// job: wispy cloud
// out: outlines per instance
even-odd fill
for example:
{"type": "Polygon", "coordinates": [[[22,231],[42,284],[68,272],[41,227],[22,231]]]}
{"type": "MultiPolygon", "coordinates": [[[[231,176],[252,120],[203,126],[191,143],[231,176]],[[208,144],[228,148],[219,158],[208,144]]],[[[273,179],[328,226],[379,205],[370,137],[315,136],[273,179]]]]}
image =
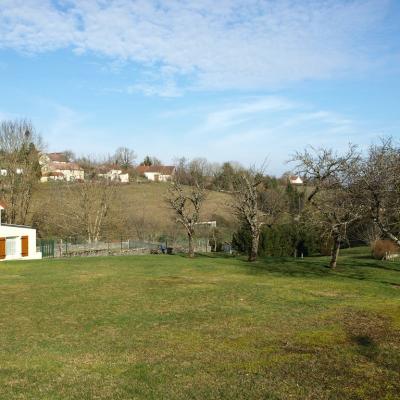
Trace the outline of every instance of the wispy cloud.
{"type": "Polygon", "coordinates": [[[374,31],[381,28],[391,0],[271,0],[261,2],[257,0],[221,0],[216,2],[209,0],[171,0],[167,1],[149,0],[69,0],[65,1],[35,0],[2,0],[0,7],[0,47],[35,53],[69,47],[78,54],[88,52],[108,57],[110,63],[132,62],[144,69],[152,71],[154,75],[140,76],[140,82],[134,82],[127,90],[141,90],[148,94],[177,96],[182,89],[202,90],[217,89],[253,89],[268,88],[308,79],[324,79],[372,65],[374,60],[385,53],[377,42],[366,47],[365,43],[374,31]]]}
{"type": "Polygon", "coordinates": [[[206,131],[219,130],[224,129],[247,122],[256,116],[261,114],[276,113],[294,108],[294,103],[286,99],[272,96],[262,97],[263,98],[243,102],[237,105],[232,105],[221,110],[210,112],[207,116],[204,125],[202,129],[206,131]]]}

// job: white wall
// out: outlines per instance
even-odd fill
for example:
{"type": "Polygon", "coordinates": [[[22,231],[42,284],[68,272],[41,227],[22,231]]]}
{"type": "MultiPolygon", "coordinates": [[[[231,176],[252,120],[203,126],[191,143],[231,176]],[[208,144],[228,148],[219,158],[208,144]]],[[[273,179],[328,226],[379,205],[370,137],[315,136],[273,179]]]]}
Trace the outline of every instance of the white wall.
{"type": "Polygon", "coordinates": [[[144,174],[146,178],[152,181],[156,181],[156,177],[154,176],[158,175],[158,181],[166,182],[167,181],[171,179],[171,175],[163,175],[159,173],[155,172],[145,172],[144,174]]]}
{"type": "Polygon", "coordinates": [[[5,225],[0,225],[0,238],[17,237],[16,244],[16,256],[6,256],[4,260],[8,260],[25,259],[23,260],[32,259],[42,259],[42,254],[36,251],[36,230],[32,228],[22,227],[9,226],[5,225]],[[21,251],[21,236],[28,236],[28,256],[22,258],[21,251]]]}

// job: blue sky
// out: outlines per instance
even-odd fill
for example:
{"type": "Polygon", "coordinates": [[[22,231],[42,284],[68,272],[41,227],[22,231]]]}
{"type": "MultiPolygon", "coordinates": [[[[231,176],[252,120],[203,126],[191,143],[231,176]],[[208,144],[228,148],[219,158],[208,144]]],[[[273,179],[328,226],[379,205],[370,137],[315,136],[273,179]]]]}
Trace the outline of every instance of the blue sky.
{"type": "Polygon", "coordinates": [[[119,145],[133,148],[141,159],[147,154],[154,155],[168,163],[176,157],[206,157],[212,161],[236,160],[246,165],[262,163],[267,158],[270,173],[278,174],[290,168],[285,162],[293,152],[309,145],[343,148],[350,142],[366,147],[380,136],[389,135],[399,138],[400,131],[400,0],[392,0],[208,0],[148,0],[144,1],[124,0],[0,0],[0,119],[25,117],[32,120],[52,151],[70,149],[79,154],[112,153],[119,145]]]}

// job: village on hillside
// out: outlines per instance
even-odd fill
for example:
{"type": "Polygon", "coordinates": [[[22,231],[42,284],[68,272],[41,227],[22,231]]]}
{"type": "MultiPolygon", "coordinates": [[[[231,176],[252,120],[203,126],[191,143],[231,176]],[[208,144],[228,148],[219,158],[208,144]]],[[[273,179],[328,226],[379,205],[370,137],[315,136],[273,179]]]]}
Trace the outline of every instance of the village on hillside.
{"type": "MultiPolygon", "coordinates": [[[[90,175],[93,176],[93,174],[99,178],[104,178],[111,181],[123,183],[129,183],[133,177],[141,176],[156,182],[161,181],[165,182],[171,179],[175,171],[175,166],[153,165],[140,165],[136,167],[132,165],[122,166],[116,163],[101,163],[90,167],[90,175]]],[[[52,153],[45,153],[40,156],[39,161],[41,168],[41,182],[58,181],[64,181],[68,182],[75,181],[79,182],[85,180],[89,173],[89,167],[85,172],[85,168],[80,163],[73,160],[66,154],[61,152],[56,152],[52,153]]]]}

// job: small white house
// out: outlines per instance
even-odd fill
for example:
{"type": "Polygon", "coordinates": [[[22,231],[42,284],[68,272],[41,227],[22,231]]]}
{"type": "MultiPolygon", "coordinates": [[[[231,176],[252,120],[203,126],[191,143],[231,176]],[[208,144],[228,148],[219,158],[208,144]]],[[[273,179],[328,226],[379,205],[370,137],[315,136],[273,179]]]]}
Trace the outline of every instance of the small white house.
{"type": "Polygon", "coordinates": [[[175,166],[168,166],[156,165],[154,166],[138,166],[136,170],[141,175],[145,176],[148,180],[158,182],[166,182],[172,179],[175,172],[175,166]]]}
{"type": "Polygon", "coordinates": [[[119,166],[115,165],[104,165],[99,168],[99,171],[98,176],[109,180],[124,183],[129,183],[129,174],[128,172],[124,172],[119,166]]]}
{"type": "Polygon", "coordinates": [[[292,185],[303,185],[303,180],[299,177],[301,176],[291,176],[290,175],[289,180],[292,185]]]}
{"type": "Polygon", "coordinates": [[[42,259],[42,254],[36,250],[36,229],[24,226],[10,225],[1,223],[1,213],[5,208],[4,204],[0,203],[0,261],[7,260],[38,259],[42,259]]]}

